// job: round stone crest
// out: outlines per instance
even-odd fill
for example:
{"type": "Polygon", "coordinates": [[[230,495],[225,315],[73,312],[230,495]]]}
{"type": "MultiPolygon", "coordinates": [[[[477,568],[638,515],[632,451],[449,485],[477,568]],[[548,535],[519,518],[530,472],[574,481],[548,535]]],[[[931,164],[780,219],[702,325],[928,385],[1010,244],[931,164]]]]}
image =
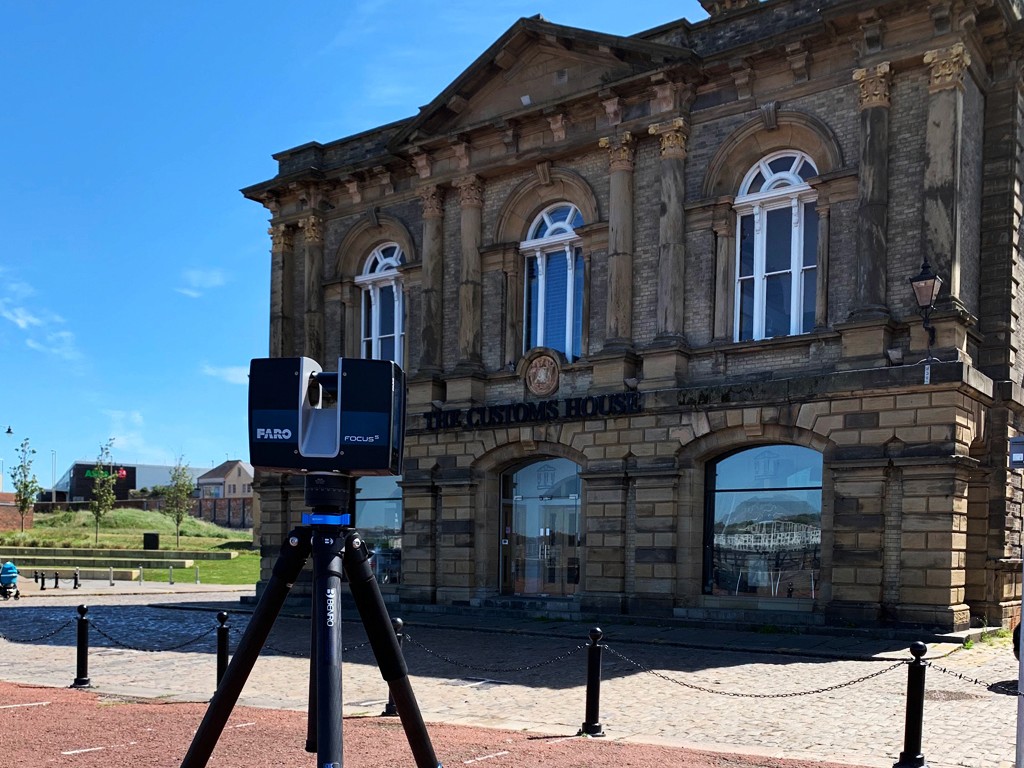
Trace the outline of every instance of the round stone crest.
{"type": "Polygon", "coordinates": [[[529,363],[525,373],[525,379],[528,390],[534,395],[540,397],[545,397],[552,394],[558,389],[559,381],[559,370],[557,362],[550,354],[540,354],[529,363]]]}

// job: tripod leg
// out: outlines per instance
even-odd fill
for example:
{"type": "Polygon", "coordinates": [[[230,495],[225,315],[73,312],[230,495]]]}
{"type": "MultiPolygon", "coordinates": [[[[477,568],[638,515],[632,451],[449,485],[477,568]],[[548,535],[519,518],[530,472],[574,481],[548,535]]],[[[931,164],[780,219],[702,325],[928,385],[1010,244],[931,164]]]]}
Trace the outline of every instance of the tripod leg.
{"type": "Polygon", "coordinates": [[[377,583],[370,566],[368,552],[358,533],[352,531],[347,535],[345,543],[344,565],[352,594],[383,678],[387,682],[412,751],[417,768],[442,768],[436,756],[408,678],[408,670],[377,583]]]}
{"type": "Polygon", "coordinates": [[[318,768],[341,768],[343,757],[342,708],[342,630],[340,608],[342,573],[342,539],[340,530],[315,526],[312,547],[314,575],[314,603],[313,614],[317,619],[312,631],[315,637],[316,657],[316,732],[315,737],[318,768]]]}
{"type": "MultiPolygon", "coordinates": [[[[316,631],[310,631],[309,672],[308,683],[307,718],[307,731],[305,747],[306,752],[314,754],[317,750],[316,720],[317,704],[317,635],[316,631]]],[[[318,602],[314,597],[311,601],[311,627],[318,626],[317,608],[318,602]]]]}
{"type": "Polygon", "coordinates": [[[206,713],[181,764],[181,768],[205,768],[234,706],[293,584],[309,556],[311,546],[309,529],[300,527],[291,531],[281,550],[265,592],[261,597],[240,642],[210,703],[206,713]]]}

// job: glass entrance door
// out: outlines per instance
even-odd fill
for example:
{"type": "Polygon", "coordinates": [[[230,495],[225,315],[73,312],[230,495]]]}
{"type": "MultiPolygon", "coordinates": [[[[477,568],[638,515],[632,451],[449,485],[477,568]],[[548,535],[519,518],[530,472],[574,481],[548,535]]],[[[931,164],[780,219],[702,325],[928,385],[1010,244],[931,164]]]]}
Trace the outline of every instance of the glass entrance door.
{"type": "Polygon", "coordinates": [[[580,523],[580,484],[577,465],[566,459],[551,459],[539,461],[505,474],[502,479],[501,536],[501,594],[547,597],[566,597],[574,594],[580,579],[579,539],[580,523]]]}

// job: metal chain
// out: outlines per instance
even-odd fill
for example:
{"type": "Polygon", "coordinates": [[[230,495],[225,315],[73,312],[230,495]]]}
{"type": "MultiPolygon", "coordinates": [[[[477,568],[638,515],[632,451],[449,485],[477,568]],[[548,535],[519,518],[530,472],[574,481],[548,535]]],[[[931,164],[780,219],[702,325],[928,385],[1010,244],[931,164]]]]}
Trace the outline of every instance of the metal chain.
{"type": "Polygon", "coordinates": [[[855,685],[882,675],[908,663],[908,661],[899,661],[886,668],[849,681],[813,690],[772,694],[744,693],[717,690],[677,680],[664,674],[648,668],[636,661],[625,656],[607,645],[601,646],[614,655],[644,671],[669,682],[694,690],[714,694],[742,698],[757,698],[761,699],[778,698],[786,698],[823,693],[855,685]]]}
{"type": "Polygon", "coordinates": [[[958,672],[941,667],[931,662],[925,661],[926,665],[930,668],[942,673],[986,688],[995,689],[1005,694],[1017,696],[1024,696],[1024,692],[1014,689],[1003,684],[989,684],[977,678],[973,678],[958,672]]]}
{"type": "Polygon", "coordinates": [[[549,660],[533,664],[515,667],[479,666],[469,664],[458,661],[430,649],[412,638],[409,634],[404,634],[405,642],[413,644],[428,654],[449,664],[462,668],[476,671],[506,673],[511,672],[521,672],[531,670],[549,665],[567,658],[585,647],[584,645],[579,645],[549,660]]]}
{"type": "Polygon", "coordinates": [[[2,639],[10,642],[27,643],[38,642],[36,641],[47,639],[56,635],[74,623],[75,619],[70,619],[54,630],[50,632],[34,637],[22,639],[12,638],[3,634],[0,634],[0,639],[2,639]]]}
{"type": "Polygon", "coordinates": [[[93,622],[92,627],[102,636],[114,644],[123,648],[143,652],[162,652],[178,650],[195,643],[208,636],[217,629],[212,627],[198,635],[177,645],[169,646],[158,648],[145,648],[128,644],[121,641],[111,636],[93,622]]]}
{"type": "MultiPolygon", "coordinates": [[[[264,642],[263,647],[286,656],[297,657],[307,657],[309,651],[305,650],[297,652],[275,646],[269,642],[264,642]]],[[[341,649],[343,653],[361,649],[369,645],[369,640],[354,646],[345,646],[341,649]]],[[[236,634],[241,635],[242,631],[235,627],[229,629],[236,634]]]]}

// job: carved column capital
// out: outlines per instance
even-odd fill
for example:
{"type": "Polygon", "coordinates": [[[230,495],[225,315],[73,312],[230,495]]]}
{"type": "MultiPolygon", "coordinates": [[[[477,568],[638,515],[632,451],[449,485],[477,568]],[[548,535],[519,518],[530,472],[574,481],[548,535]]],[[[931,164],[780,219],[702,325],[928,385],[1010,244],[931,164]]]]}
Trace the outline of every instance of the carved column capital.
{"type": "Polygon", "coordinates": [[[609,137],[602,137],[599,141],[599,147],[608,149],[610,168],[611,172],[620,171],[633,171],[634,167],[635,151],[632,134],[627,131],[617,136],[609,137]]]}
{"type": "Polygon", "coordinates": [[[660,141],[661,157],[665,159],[677,158],[682,159],[686,157],[686,144],[689,133],[689,127],[685,118],[679,117],[668,122],[651,125],[648,130],[649,134],[658,136],[660,141]]]}
{"type": "Polygon", "coordinates": [[[315,245],[322,244],[323,240],[323,224],[322,219],[318,216],[309,216],[301,221],[300,226],[302,227],[306,245],[315,245]]]}
{"type": "Polygon", "coordinates": [[[420,198],[422,203],[423,215],[424,219],[431,218],[443,218],[444,198],[444,193],[440,186],[436,185],[430,185],[420,189],[420,198]]]}
{"type": "Polygon", "coordinates": [[[892,80],[892,74],[889,62],[884,62],[872,68],[858,68],[853,73],[853,80],[859,84],[858,101],[861,110],[876,107],[890,108],[890,88],[892,80]]]}
{"type": "Polygon", "coordinates": [[[482,208],[483,204],[483,186],[479,177],[473,175],[457,179],[454,183],[460,194],[460,203],[462,207],[473,207],[482,208]]]}
{"type": "Polygon", "coordinates": [[[271,226],[268,231],[272,241],[272,250],[277,251],[281,251],[292,247],[292,229],[291,225],[283,224],[278,223],[271,226]]]}
{"type": "Polygon", "coordinates": [[[929,51],[924,54],[924,63],[930,67],[930,77],[929,92],[933,93],[942,90],[962,87],[963,81],[963,74],[972,61],[963,43],[957,43],[949,48],[929,51]]]}

